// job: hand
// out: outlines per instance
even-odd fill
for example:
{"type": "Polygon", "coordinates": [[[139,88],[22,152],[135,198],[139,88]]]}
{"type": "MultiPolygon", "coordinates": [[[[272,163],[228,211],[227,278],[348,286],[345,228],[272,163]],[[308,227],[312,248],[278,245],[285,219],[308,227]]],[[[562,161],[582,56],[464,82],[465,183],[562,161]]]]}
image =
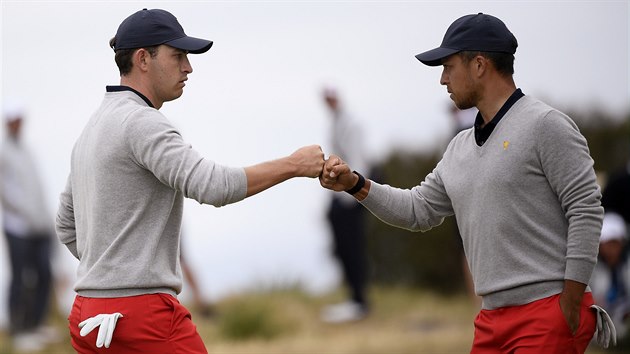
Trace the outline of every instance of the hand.
{"type": "Polygon", "coordinates": [[[580,322],[580,313],[582,300],[586,286],[586,284],[571,280],[565,279],[564,288],[560,296],[559,301],[561,310],[566,320],[573,335],[576,333],[580,322]]]}
{"type": "Polygon", "coordinates": [[[358,176],[354,174],[348,165],[339,157],[335,155],[331,155],[325,163],[322,174],[320,177],[320,183],[322,187],[336,191],[343,191],[348,190],[355,186],[358,180],[358,176]]]}
{"type": "Polygon", "coordinates": [[[296,177],[305,177],[316,178],[321,175],[324,163],[324,153],[319,145],[313,145],[309,146],[306,146],[299,149],[289,156],[291,160],[297,167],[297,173],[296,177]]]}
{"type": "Polygon", "coordinates": [[[83,321],[78,325],[81,329],[80,334],[83,337],[89,334],[94,329],[100,326],[96,342],[97,349],[103,347],[103,344],[107,349],[110,346],[118,318],[123,317],[122,313],[115,313],[111,314],[101,314],[87,319],[83,321]]]}
{"type": "Polygon", "coordinates": [[[562,301],[562,296],[560,299],[560,307],[565,318],[567,322],[571,332],[574,336],[579,326],[580,320],[580,310],[579,306],[576,308],[562,301]]]}

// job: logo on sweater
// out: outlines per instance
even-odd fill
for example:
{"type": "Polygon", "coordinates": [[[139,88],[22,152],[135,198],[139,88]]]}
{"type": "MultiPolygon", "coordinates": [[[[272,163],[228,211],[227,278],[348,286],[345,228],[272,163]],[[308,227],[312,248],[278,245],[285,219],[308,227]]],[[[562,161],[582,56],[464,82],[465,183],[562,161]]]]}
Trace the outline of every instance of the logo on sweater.
{"type": "Polygon", "coordinates": [[[506,150],[507,150],[507,149],[509,145],[509,140],[508,142],[507,140],[503,142],[503,149],[506,150]]]}

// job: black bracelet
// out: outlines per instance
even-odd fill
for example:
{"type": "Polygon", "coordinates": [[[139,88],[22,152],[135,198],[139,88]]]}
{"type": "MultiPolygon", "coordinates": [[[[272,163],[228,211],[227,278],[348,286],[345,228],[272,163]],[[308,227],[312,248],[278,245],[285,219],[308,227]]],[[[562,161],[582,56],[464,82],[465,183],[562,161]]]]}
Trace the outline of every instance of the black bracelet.
{"type": "Polygon", "coordinates": [[[356,171],[353,171],[353,173],[357,175],[359,178],[359,179],[356,185],[350,189],[345,191],[351,195],[353,195],[360,191],[365,185],[365,179],[361,174],[356,171]]]}

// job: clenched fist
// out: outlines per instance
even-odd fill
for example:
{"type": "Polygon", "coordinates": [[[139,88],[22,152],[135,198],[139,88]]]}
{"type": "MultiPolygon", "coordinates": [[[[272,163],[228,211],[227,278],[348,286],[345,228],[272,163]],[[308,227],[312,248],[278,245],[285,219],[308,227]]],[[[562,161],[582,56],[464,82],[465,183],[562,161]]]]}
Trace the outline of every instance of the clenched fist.
{"type": "Polygon", "coordinates": [[[321,175],[324,163],[324,153],[319,145],[311,145],[300,148],[289,156],[290,161],[297,167],[297,173],[296,177],[307,177],[316,178],[321,175]]]}
{"type": "Polygon", "coordinates": [[[325,188],[335,191],[345,191],[350,189],[355,186],[358,180],[358,176],[354,174],[348,165],[339,157],[335,155],[331,155],[325,162],[322,174],[320,177],[320,184],[325,188]]]}

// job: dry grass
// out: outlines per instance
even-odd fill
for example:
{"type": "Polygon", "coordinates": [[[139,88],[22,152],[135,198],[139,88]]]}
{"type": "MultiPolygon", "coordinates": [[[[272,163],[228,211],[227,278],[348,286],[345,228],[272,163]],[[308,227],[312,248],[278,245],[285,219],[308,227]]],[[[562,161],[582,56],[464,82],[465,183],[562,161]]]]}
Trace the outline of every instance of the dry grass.
{"type": "MultiPolygon", "coordinates": [[[[218,335],[222,327],[221,321],[214,327],[202,327],[200,331],[205,338],[210,353],[420,353],[459,353],[466,352],[472,338],[472,320],[475,310],[467,300],[462,298],[443,298],[407,290],[388,289],[375,291],[372,296],[374,305],[370,317],[357,323],[340,325],[330,325],[319,322],[319,310],[328,302],[333,302],[340,299],[337,295],[319,299],[311,299],[292,291],[286,291],[258,294],[256,301],[263,301],[273,315],[272,322],[286,329],[273,339],[253,337],[244,341],[227,340],[218,335]]],[[[249,296],[228,300],[237,303],[247,300],[249,296]]],[[[230,317],[227,311],[223,316],[230,317]]]]}
{"type": "MultiPolygon", "coordinates": [[[[329,353],[333,354],[432,353],[469,353],[473,332],[472,322],[477,311],[475,306],[466,296],[446,297],[417,290],[386,288],[374,289],[371,295],[373,306],[371,314],[367,319],[353,324],[335,325],[324,324],[319,321],[319,310],[328,303],[341,300],[340,293],[318,298],[310,297],[297,290],[285,289],[253,292],[224,299],[216,305],[219,314],[218,318],[211,320],[202,319],[193,311],[193,317],[210,353],[221,354],[302,354],[329,353]]],[[[67,339],[60,344],[49,348],[44,353],[74,353],[67,339]]],[[[11,353],[7,336],[3,333],[0,337],[0,354],[11,353]]],[[[60,330],[67,332],[66,322],[62,315],[53,320],[60,330]]],[[[591,349],[588,354],[612,353],[591,349]]]]}

